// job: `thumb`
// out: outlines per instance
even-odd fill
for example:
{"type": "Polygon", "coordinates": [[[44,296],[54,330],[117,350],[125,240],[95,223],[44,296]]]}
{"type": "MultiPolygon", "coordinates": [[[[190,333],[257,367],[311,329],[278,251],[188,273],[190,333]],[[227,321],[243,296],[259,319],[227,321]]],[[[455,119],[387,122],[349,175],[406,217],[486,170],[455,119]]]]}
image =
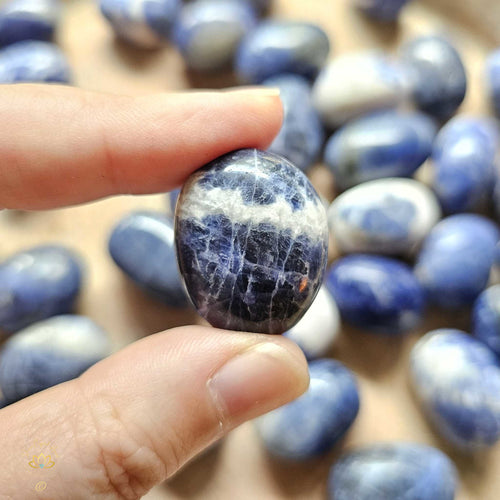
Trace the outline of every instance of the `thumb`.
{"type": "Polygon", "coordinates": [[[73,498],[138,499],[157,483],[169,477],[196,454],[235,427],[244,422],[290,401],[306,390],[308,382],[307,366],[301,351],[290,341],[282,337],[230,332],[202,327],[190,326],[175,329],[145,338],[95,365],[79,378],[44,391],[0,410],[0,427],[3,432],[0,460],[3,465],[0,474],[0,491],[8,498],[27,500],[38,497],[37,486],[43,481],[45,492],[52,499],[73,498]],[[40,453],[51,454],[53,464],[48,468],[36,468],[29,464],[31,458],[40,453]]]}

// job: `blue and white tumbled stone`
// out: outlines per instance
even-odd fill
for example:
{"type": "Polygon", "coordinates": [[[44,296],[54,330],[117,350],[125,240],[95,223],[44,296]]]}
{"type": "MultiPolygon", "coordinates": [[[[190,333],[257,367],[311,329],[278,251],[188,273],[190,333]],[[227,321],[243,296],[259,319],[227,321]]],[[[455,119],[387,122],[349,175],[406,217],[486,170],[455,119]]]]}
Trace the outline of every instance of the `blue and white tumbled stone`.
{"type": "Polygon", "coordinates": [[[263,84],[272,87],[279,88],[284,110],[284,115],[282,128],[268,150],[285,157],[296,166],[305,171],[315,162],[319,155],[324,141],[324,131],[318,115],[312,104],[311,97],[311,89],[309,83],[302,76],[287,74],[266,79],[263,84]]]}
{"type": "Polygon", "coordinates": [[[500,438],[500,366],[493,352],[481,342],[461,331],[452,329],[442,329],[428,332],[414,347],[411,353],[410,364],[412,383],[416,394],[425,412],[438,431],[449,441],[459,447],[471,450],[494,445],[500,438]]]}
{"type": "Polygon", "coordinates": [[[241,81],[247,83],[260,83],[268,78],[285,73],[297,74],[310,79],[315,78],[325,62],[330,50],[330,43],[327,35],[321,28],[313,24],[298,21],[272,20],[263,22],[243,40],[237,54],[235,62],[236,73],[241,81]]]}
{"type": "Polygon", "coordinates": [[[356,449],[345,454],[334,464],[330,472],[328,484],[329,499],[334,500],[454,500],[458,481],[458,474],[455,467],[449,458],[438,449],[425,445],[413,443],[396,442],[394,443],[379,443],[356,449]]]}
{"type": "Polygon", "coordinates": [[[498,48],[489,55],[486,61],[486,72],[485,70],[486,88],[487,92],[494,110],[497,116],[500,116],[500,48],[498,48]]]}
{"type": "Polygon", "coordinates": [[[336,302],[342,318],[353,325],[366,330],[386,334],[402,334],[416,327],[422,319],[425,303],[423,290],[409,267],[405,264],[397,260],[380,256],[359,254],[344,257],[336,261],[327,274],[326,283],[336,302]]]}
{"type": "Polygon", "coordinates": [[[109,355],[111,351],[111,346],[106,333],[89,318],[75,315],[63,315],[47,319],[32,325],[12,336],[4,345],[0,353],[0,389],[7,403],[12,403],[42,390],[77,377],[92,365],[109,355]]]}
{"type": "Polygon", "coordinates": [[[404,113],[388,111],[374,114],[354,120],[341,128],[328,140],[324,154],[326,163],[335,177],[335,184],[338,189],[343,190],[363,182],[376,179],[390,177],[410,177],[423,162],[430,156],[437,129],[433,121],[422,113],[404,113]]]}
{"type": "Polygon", "coordinates": [[[320,73],[314,84],[312,92],[313,102],[325,125],[331,128],[335,128],[352,119],[372,111],[395,107],[406,98],[406,88],[405,75],[398,66],[389,60],[385,54],[377,51],[364,51],[342,55],[332,60],[320,73]]]}
{"type": "Polygon", "coordinates": [[[339,250],[344,253],[364,252],[391,255],[412,255],[432,228],[441,219],[441,210],[433,192],[423,184],[411,179],[389,178],[365,182],[346,191],[335,199],[328,209],[327,215],[330,232],[339,250]]]}
{"type": "Polygon", "coordinates": [[[233,152],[220,157],[190,176],[184,185],[177,205],[175,222],[177,258],[189,295],[198,312],[214,326],[234,330],[279,334],[291,328],[303,315],[312,302],[323,281],[327,258],[328,234],[325,209],[318,195],[305,175],[285,159],[274,154],[253,149],[246,149],[233,152]]]}
{"type": "Polygon", "coordinates": [[[101,11],[113,29],[117,37],[140,48],[150,49],[159,47],[170,37],[174,22],[179,13],[181,6],[181,0],[100,0],[101,11]]]}
{"type": "Polygon", "coordinates": [[[308,310],[297,324],[283,334],[299,346],[309,360],[327,356],[337,336],[340,325],[340,318],[337,306],[332,296],[324,284],[318,292],[316,297],[308,310]]]}
{"type": "Polygon", "coordinates": [[[259,418],[255,422],[257,430],[267,450],[278,457],[297,461],[310,459],[327,452],[344,436],[355,420],[360,406],[358,389],[355,377],[344,365],[337,361],[329,359],[320,359],[309,363],[310,383],[307,392],[294,401],[259,418]]]}
{"type": "Polygon", "coordinates": [[[120,269],[138,285],[154,297],[172,307],[187,307],[188,301],[178,269],[175,248],[173,219],[158,212],[146,211],[137,211],[123,217],[113,230],[110,237],[108,247],[111,256],[120,269]]]}
{"type": "Polygon", "coordinates": [[[400,57],[401,64],[405,67],[414,101],[420,109],[440,119],[447,119],[454,114],[463,101],[466,93],[467,85],[467,78],[464,66],[460,56],[454,47],[445,39],[439,36],[422,36],[412,40],[403,46],[400,57]]]}
{"type": "Polygon", "coordinates": [[[479,295],[474,305],[472,319],[472,334],[479,340],[485,344],[500,358],[500,285],[495,285],[488,288],[479,295]]]}
{"type": "Polygon", "coordinates": [[[425,240],[416,262],[415,273],[423,287],[430,302],[443,308],[454,309],[472,304],[479,294],[486,288],[491,270],[496,256],[496,245],[500,237],[499,230],[495,223],[482,216],[471,214],[459,214],[445,218],[434,227],[425,240]]]}
{"type": "Polygon", "coordinates": [[[407,4],[409,0],[353,0],[354,5],[368,16],[376,20],[386,22],[396,20],[399,16],[401,9],[407,4]]]}
{"type": "Polygon", "coordinates": [[[81,288],[82,280],[82,266],[79,258],[71,251],[63,246],[53,245],[42,245],[18,252],[0,264],[0,330],[11,333],[48,317],[71,312],[81,288]]]}
{"type": "Polygon", "coordinates": [[[69,83],[71,80],[71,69],[65,55],[57,46],[49,42],[35,41],[24,41],[10,45],[5,48],[0,50],[0,84],[23,83],[69,83]]]}

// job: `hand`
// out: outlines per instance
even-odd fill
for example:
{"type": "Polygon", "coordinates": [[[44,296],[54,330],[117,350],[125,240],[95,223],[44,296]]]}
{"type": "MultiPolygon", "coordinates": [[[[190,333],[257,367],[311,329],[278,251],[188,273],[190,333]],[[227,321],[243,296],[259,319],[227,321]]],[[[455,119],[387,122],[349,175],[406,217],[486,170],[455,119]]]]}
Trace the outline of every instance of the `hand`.
{"type": "MultiPolygon", "coordinates": [[[[300,349],[283,337],[229,332],[194,325],[150,335],[95,365],[77,379],[58,385],[0,410],[1,445],[0,450],[0,498],[29,500],[40,497],[33,487],[37,481],[23,451],[35,442],[51,443],[58,451],[57,465],[43,472],[52,499],[138,499],[153,486],[171,476],[187,461],[237,425],[297,398],[308,387],[308,370],[300,349]]],[[[192,171],[225,152],[245,147],[266,148],[279,129],[282,111],[278,95],[269,90],[170,94],[133,98],[96,94],[66,87],[20,85],[1,87],[0,102],[0,207],[26,209],[44,209],[83,202],[120,193],[147,193],[167,191],[183,182],[192,171]]]]}

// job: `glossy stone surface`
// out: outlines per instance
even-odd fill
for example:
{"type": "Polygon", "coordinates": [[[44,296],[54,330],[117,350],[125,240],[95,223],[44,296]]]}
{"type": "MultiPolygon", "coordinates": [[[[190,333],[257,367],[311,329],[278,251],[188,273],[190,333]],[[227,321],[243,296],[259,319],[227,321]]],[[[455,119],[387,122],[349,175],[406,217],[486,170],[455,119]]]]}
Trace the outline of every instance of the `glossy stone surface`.
{"type": "Polygon", "coordinates": [[[487,92],[494,110],[497,116],[500,116],[500,49],[496,49],[495,51],[491,52],[486,61],[485,76],[487,92]]]}
{"type": "Polygon", "coordinates": [[[108,246],[111,257],[124,273],[143,289],[166,304],[173,307],[184,307],[189,305],[177,264],[174,239],[174,224],[173,219],[158,212],[146,211],[136,211],[123,217],[113,230],[110,237],[108,246]]]}
{"type": "Polygon", "coordinates": [[[193,174],[185,183],[177,205],[176,218],[176,244],[180,270],[193,303],[201,315],[214,326],[229,329],[265,333],[282,333],[292,327],[302,316],[312,302],[323,280],[327,257],[328,231],[324,206],[306,176],[282,157],[253,149],[232,152],[219,158],[193,174]]]}
{"type": "Polygon", "coordinates": [[[310,380],[310,387],[300,398],[259,418],[255,422],[257,430],[264,444],[271,454],[290,460],[306,460],[320,455],[329,451],[345,434],[353,423],[359,411],[359,395],[356,380],[352,372],[339,362],[331,359],[314,360],[309,364],[310,380]]]}
{"type": "Polygon", "coordinates": [[[314,83],[312,94],[313,102],[326,126],[335,128],[352,119],[373,111],[397,106],[406,97],[406,89],[405,74],[381,52],[375,51],[365,51],[345,54],[334,59],[325,66],[314,83]]]}
{"type": "Polygon", "coordinates": [[[487,285],[491,268],[495,260],[496,246],[500,236],[497,226],[491,221],[482,216],[470,214],[457,214],[444,219],[433,228],[425,240],[416,262],[415,273],[425,290],[429,300],[436,305],[450,309],[460,308],[467,305],[471,305],[480,293],[487,285]]]}
{"type": "Polygon", "coordinates": [[[407,265],[397,260],[380,256],[359,254],[344,257],[336,261],[327,273],[326,284],[335,299],[341,315],[344,320],[360,328],[384,334],[402,334],[416,327],[422,317],[424,309],[424,296],[422,288],[407,265]]]}
{"type": "Polygon", "coordinates": [[[436,127],[433,121],[423,114],[416,113],[384,112],[367,116],[351,122],[340,129],[328,140],[325,151],[325,161],[335,177],[336,188],[343,190],[369,180],[390,177],[410,177],[416,170],[431,154],[433,141],[436,133],[436,127]]]}
{"type": "Polygon", "coordinates": [[[44,245],[35,247],[16,253],[0,264],[0,329],[6,332],[13,332],[48,317],[71,312],[81,287],[82,279],[82,269],[80,259],[71,251],[63,246],[53,245],[44,245]]]}
{"type": "Polygon", "coordinates": [[[181,0],[100,0],[101,12],[110,24],[117,37],[135,46],[148,49],[158,47],[170,37],[173,25],[181,7],[181,0]]]}
{"type": "Polygon", "coordinates": [[[462,448],[472,450],[494,445],[500,438],[500,367],[494,353],[483,344],[471,336],[458,330],[442,329],[427,333],[413,348],[410,360],[411,378],[416,395],[429,419],[443,436],[453,444],[462,448]]]}
{"type": "Polygon", "coordinates": [[[500,285],[494,285],[481,293],[474,304],[472,320],[472,334],[479,340],[485,344],[500,358],[500,285]]]}
{"type": "Polygon", "coordinates": [[[462,60],[455,48],[445,39],[439,36],[422,36],[414,39],[403,46],[400,59],[407,71],[414,100],[417,106],[424,111],[443,120],[449,118],[456,111],[463,101],[466,93],[467,85],[467,78],[462,60]]]}
{"type": "Polygon", "coordinates": [[[41,83],[69,83],[71,79],[71,70],[68,62],[65,56],[57,46],[49,42],[35,41],[23,41],[11,45],[1,50],[0,51],[0,84],[20,83],[24,82],[41,83]]]}
{"type": "Polygon", "coordinates": [[[268,150],[285,157],[293,164],[302,170],[306,170],[315,162],[319,155],[324,141],[324,131],[318,115],[312,104],[311,97],[311,89],[309,83],[304,78],[297,75],[281,75],[265,80],[262,84],[280,89],[280,95],[284,110],[284,116],[282,128],[268,150]]]}
{"type": "Polygon", "coordinates": [[[325,62],[330,50],[330,43],[327,35],[320,27],[306,22],[278,20],[269,20],[263,22],[244,39],[238,51],[235,62],[237,75],[242,82],[249,83],[260,83],[268,78],[285,73],[291,73],[314,79],[325,62]]]}
{"type": "Polygon", "coordinates": [[[343,455],[332,467],[329,478],[329,499],[334,500],[454,500],[458,479],[458,474],[451,460],[438,449],[421,444],[397,442],[393,443],[380,443],[356,449],[343,455]]]}
{"type": "Polygon", "coordinates": [[[332,296],[324,284],[320,289],[316,297],[308,310],[299,322],[283,335],[294,341],[302,350],[309,360],[327,356],[337,336],[340,325],[340,318],[337,306],[332,296]]]}
{"type": "Polygon", "coordinates": [[[434,194],[423,184],[411,179],[390,178],[365,182],[346,191],[335,199],[329,208],[327,213],[329,228],[339,250],[345,253],[364,252],[392,255],[411,255],[419,246],[428,233],[441,217],[441,210],[434,194]]]}
{"type": "Polygon", "coordinates": [[[51,318],[34,324],[12,336],[4,345],[0,353],[0,388],[8,404],[50,387],[77,377],[92,365],[111,353],[111,346],[106,333],[89,318],[75,315],[64,315],[51,318]]]}
{"type": "Polygon", "coordinates": [[[407,4],[409,0],[352,0],[354,5],[369,17],[379,21],[384,21],[384,22],[396,20],[399,16],[401,9],[407,4]]]}

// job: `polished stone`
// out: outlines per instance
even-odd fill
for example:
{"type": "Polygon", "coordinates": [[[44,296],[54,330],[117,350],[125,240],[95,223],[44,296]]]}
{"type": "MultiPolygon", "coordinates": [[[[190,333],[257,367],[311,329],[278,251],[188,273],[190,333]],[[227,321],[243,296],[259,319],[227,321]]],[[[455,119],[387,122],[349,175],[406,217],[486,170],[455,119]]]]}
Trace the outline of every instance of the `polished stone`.
{"type": "Polygon", "coordinates": [[[354,5],[369,17],[379,21],[387,22],[397,20],[402,9],[408,2],[410,0],[353,0],[354,5]]]}
{"type": "Polygon", "coordinates": [[[472,320],[472,334],[479,340],[486,344],[500,359],[500,285],[495,285],[488,288],[481,293],[474,304],[472,320]]]}
{"type": "Polygon", "coordinates": [[[268,152],[249,149],[232,152],[219,158],[196,172],[186,181],[177,204],[176,217],[176,242],[179,265],[192,301],[199,313],[215,327],[264,333],[282,333],[292,327],[303,315],[313,300],[323,280],[327,256],[328,234],[325,209],[319,197],[305,175],[283,158],[268,152]]]}
{"type": "Polygon", "coordinates": [[[493,51],[488,57],[486,61],[485,76],[487,91],[493,109],[497,116],[500,116],[500,48],[493,51]]]}

